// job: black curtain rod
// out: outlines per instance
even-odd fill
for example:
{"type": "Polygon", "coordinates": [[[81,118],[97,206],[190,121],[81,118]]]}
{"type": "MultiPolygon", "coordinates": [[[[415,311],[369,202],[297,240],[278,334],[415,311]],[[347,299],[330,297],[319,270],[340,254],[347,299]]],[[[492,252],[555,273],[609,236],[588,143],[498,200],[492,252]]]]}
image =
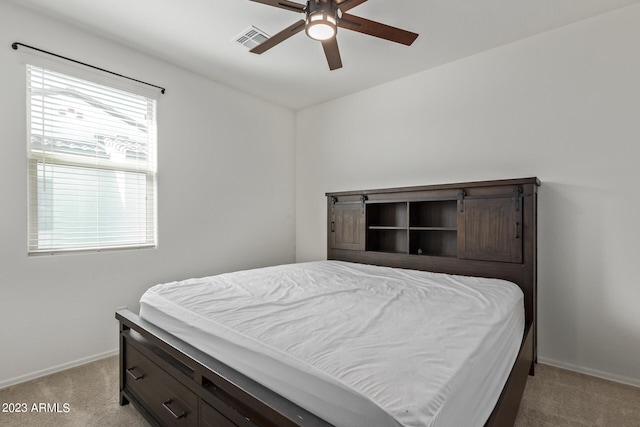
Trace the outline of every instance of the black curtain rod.
{"type": "Polygon", "coordinates": [[[85,63],[66,57],[47,51],[28,45],[19,42],[15,42],[11,45],[14,50],[18,50],[18,46],[22,46],[31,49],[50,55],[69,61],[88,67],[120,77],[127,79],[150,86],[160,89],[161,93],[164,94],[165,92],[165,88],[152,84],[123,75],[104,69],[85,63]]]}

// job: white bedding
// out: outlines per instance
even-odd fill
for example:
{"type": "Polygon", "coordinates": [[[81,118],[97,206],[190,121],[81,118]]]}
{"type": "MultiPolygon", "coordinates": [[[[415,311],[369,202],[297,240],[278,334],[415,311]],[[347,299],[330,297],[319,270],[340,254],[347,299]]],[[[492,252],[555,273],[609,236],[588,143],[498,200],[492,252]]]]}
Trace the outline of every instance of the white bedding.
{"type": "Polygon", "coordinates": [[[321,261],[279,266],[157,285],[149,289],[141,298],[140,316],[232,367],[339,427],[404,426],[482,426],[492,411],[518,353],[524,330],[523,293],[515,284],[499,280],[447,275],[334,261],[321,261]]]}

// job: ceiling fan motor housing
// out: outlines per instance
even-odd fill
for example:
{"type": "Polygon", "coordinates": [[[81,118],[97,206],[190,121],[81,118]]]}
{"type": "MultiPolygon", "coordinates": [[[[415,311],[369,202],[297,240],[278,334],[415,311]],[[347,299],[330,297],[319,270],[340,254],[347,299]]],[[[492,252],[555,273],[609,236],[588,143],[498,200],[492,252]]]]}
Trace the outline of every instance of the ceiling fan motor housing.
{"type": "Polygon", "coordinates": [[[307,14],[305,31],[310,38],[317,40],[327,40],[335,37],[337,30],[337,24],[338,18],[337,13],[337,9],[331,0],[308,0],[306,10],[307,14]]]}

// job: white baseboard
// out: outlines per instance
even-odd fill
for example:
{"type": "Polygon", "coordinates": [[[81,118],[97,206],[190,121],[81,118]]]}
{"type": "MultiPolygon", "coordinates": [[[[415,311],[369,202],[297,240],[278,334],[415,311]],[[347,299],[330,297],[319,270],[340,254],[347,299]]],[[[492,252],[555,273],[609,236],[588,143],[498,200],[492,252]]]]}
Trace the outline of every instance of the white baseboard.
{"type": "MultiPolygon", "coordinates": [[[[109,351],[84,358],[31,373],[0,382],[0,389],[8,387],[48,375],[68,369],[96,361],[105,358],[117,355],[120,350],[117,349],[109,351]]],[[[593,369],[583,367],[542,357],[538,357],[538,363],[556,367],[612,381],[636,387],[640,387],[640,379],[632,378],[609,373],[593,369]]]]}
{"type": "Polygon", "coordinates": [[[119,349],[109,351],[73,361],[35,372],[3,381],[0,381],[0,389],[8,387],[38,378],[75,367],[79,366],[105,358],[113,356],[118,354],[119,349]]]}
{"type": "Polygon", "coordinates": [[[609,373],[589,368],[579,366],[542,357],[538,357],[538,363],[547,365],[584,374],[599,378],[616,382],[636,387],[640,387],[640,379],[623,376],[609,373]]]}

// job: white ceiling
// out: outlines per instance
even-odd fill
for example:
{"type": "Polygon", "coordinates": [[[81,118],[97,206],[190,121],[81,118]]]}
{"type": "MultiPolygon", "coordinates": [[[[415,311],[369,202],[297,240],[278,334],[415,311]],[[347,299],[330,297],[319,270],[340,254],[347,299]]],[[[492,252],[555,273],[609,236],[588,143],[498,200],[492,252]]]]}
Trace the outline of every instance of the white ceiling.
{"type": "MultiPolygon", "coordinates": [[[[371,0],[350,10],[352,14],[421,34],[415,43],[409,47],[342,29],[338,33],[338,41],[343,63],[343,69],[329,71],[321,45],[301,32],[261,55],[253,54],[231,39],[252,25],[272,35],[302,18],[302,14],[246,0],[54,0],[11,0],[16,4],[28,7],[141,50],[227,85],[295,110],[359,91],[539,33],[635,3],[640,0],[371,0]]],[[[290,0],[301,3],[305,0],[290,0]]]]}

